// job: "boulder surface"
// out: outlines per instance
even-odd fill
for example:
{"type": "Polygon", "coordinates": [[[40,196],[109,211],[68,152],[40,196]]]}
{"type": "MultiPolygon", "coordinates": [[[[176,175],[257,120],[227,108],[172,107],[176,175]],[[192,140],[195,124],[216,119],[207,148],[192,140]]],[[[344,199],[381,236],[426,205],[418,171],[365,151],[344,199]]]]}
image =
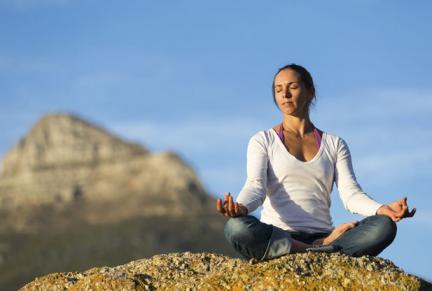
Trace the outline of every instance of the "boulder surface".
{"type": "Polygon", "coordinates": [[[337,253],[310,253],[294,254],[255,264],[239,259],[234,259],[220,255],[208,253],[195,253],[186,252],[157,255],[149,259],[138,260],[114,267],[99,267],[90,269],[84,272],[77,272],[55,273],[38,278],[24,286],[21,290],[197,290],[219,290],[223,289],[236,290],[298,290],[302,289],[325,290],[432,290],[432,285],[418,277],[406,273],[390,261],[378,257],[366,256],[356,258],[337,253]]]}

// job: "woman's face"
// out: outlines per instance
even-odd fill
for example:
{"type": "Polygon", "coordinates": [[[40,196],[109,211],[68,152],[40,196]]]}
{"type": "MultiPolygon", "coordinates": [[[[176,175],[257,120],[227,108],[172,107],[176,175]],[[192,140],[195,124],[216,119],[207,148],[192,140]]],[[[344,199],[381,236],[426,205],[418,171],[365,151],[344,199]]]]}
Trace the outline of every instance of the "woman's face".
{"type": "Polygon", "coordinates": [[[293,70],[289,69],[285,69],[278,73],[276,77],[274,82],[275,94],[275,98],[278,105],[282,113],[289,115],[300,116],[305,116],[307,113],[307,108],[311,98],[313,97],[310,91],[305,87],[298,74],[298,73],[293,70]]]}

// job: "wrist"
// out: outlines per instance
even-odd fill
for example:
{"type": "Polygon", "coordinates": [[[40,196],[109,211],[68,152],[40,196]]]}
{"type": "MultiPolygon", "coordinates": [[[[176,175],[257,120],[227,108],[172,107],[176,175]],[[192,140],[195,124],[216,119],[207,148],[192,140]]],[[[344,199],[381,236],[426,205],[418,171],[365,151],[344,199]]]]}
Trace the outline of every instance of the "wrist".
{"type": "Polygon", "coordinates": [[[376,214],[378,215],[382,214],[382,212],[383,208],[387,205],[383,205],[381,206],[376,210],[376,214]]]}
{"type": "Polygon", "coordinates": [[[247,207],[242,204],[239,203],[239,207],[241,208],[244,215],[248,215],[249,211],[247,207]]]}

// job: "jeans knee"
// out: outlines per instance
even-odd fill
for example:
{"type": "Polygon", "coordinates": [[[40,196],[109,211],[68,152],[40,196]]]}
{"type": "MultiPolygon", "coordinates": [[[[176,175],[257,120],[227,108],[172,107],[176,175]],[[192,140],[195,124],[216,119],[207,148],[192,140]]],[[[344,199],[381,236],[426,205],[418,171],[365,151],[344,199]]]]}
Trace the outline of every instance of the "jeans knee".
{"type": "Polygon", "coordinates": [[[375,215],[373,218],[374,225],[376,226],[376,230],[375,233],[377,237],[378,240],[388,243],[391,243],[394,239],[396,235],[397,231],[397,227],[395,222],[389,217],[385,215],[375,215]]]}
{"type": "Polygon", "coordinates": [[[380,224],[380,229],[384,235],[390,237],[394,238],[396,236],[397,230],[397,226],[395,222],[389,217],[385,215],[377,215],[377,218],[380,224]]]}
{"type": "Polygon", "coordinates": [[[355,257],[366,255],[376,256],[388,246],[392,243],[396,235],[397,228],[395,222],[387,216],[381,215],[374,215],[368,217],[361,221],[360,225],[355,227],[353,230],[335,241],[337,246],[339,244],[342,248],[342,252],[355,257]]]}
{"type": "Polygon", "coordinates": [[[248,216],[244,216],[240,217],[233,217],[229,219],[226,223],[224,228],[224,232],[225,236],[228,241],[238,240],[241,237],[247,236],[248,234],[248,228],[251,223],[253,219],[254,218],[252,218],[248,216]]]}

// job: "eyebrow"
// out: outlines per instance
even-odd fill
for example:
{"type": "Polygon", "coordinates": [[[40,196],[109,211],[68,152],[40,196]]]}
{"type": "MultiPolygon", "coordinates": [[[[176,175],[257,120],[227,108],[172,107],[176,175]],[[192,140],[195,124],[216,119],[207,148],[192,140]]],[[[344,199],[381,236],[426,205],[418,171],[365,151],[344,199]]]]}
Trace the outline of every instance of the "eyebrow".
{"type": "Polygon", "coordinates": [[[280,82],[274,85],[276,86],[281,85],[285,83],[288,85],[292,84],[293,83],[299,83],[299,81],[292,81],[290,82],[286,81],[284,82],[280,82]]]}

